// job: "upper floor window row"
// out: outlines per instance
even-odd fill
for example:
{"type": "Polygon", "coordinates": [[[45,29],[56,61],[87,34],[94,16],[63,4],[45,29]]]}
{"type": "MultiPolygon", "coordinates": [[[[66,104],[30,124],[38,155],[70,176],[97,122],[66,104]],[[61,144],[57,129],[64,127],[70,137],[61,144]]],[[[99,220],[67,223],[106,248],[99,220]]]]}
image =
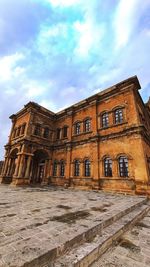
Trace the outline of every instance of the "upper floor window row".
{"type": "MultiPolygon", "coordinates": [[[[114,120],[114,124],[118,124],[123,123],[124,119],[123,112],[123,108],[116,108],[118,109],[114,110],[113,115],[114,120]]],[[[104,112],[101,116],[101,127],[104,127],[102,128],[108,127],[110,123],[109,120],[109,114],[108,112],[104,112]]]]}
{"type": "Polygon", "coordinates": [[[13,133],[13,138],[20,137],[18,136],[24,135],[26,126],[26,123],[23,124],[18,127],[14,128],[13,133]]]}
{"type": "Polygon", "coordinates": [[[34,135],[43,137],[48,139],[50,136],[52,137],[50,134],[50,129],[47,127],[41,127],[41,125],[37,124],[36,123],[34,130],[34,135]]]}
{"type": "MultiPolygon", "coordinates": [[[[83,123],[83,131],[86,132],[90,132],[91,130],[91,120],[92,119],[88,118],[84,120],[83,123]]],[[[78,135],[79,134],[81,133],[81,122],[76,122],[74,125],[74,134],[78,135]]]]}
{"type": "Polygon", "coordinates": [[[64,126],[63,128],[57,128],[56,133],[56,139],[67,138],[68,136],[68,126],[64,126]]]}

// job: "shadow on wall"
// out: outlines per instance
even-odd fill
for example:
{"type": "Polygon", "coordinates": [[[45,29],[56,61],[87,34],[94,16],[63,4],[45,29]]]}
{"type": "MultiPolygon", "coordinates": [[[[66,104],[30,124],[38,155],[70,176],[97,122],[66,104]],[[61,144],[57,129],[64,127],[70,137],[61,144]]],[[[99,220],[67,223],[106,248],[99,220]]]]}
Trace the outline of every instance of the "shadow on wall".
{"type": "Polygon", "coordinates": [[[0,174],[1,174],[4,161],[0,161],[0,174]]]}

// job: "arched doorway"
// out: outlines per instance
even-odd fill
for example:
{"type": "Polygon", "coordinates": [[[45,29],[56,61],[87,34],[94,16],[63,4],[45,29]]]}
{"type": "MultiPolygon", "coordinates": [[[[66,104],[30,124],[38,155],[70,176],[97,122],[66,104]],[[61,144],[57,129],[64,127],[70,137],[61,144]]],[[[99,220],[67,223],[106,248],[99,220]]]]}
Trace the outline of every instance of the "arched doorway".
{"type": "Polygon", "coordinates": [[[32,167],[32,171],[31,182],[33,184],[41,184],[44,180],[44,179],[46,176],[46,165],[48,158],[48,153],[46,151],[42,150],[39,150],[35,151],[33,159],[32,167]]]}

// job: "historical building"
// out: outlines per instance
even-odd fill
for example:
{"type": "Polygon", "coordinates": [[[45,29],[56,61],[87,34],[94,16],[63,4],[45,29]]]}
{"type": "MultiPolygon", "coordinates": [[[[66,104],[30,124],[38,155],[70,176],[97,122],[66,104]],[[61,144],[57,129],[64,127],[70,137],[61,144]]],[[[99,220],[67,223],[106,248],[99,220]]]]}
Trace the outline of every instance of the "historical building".
{"type": "Polygon", "coordinates": [[[23,109],[10,117],[12,124],[9,140],[5,147],[6,151],[5,160],[0,178],[1,183],[10,183],[13,185],[44,184],[55,185],[61,185],[67,187],[78,187],[96,189],[112,190],[125,192],[146,193],[150,192],[150,100],[145,105],[139,93],[140,85],[136,76],[119,83],[80,102],[69,107],[56,114],[33,102],[26,104],[23,109]]]}

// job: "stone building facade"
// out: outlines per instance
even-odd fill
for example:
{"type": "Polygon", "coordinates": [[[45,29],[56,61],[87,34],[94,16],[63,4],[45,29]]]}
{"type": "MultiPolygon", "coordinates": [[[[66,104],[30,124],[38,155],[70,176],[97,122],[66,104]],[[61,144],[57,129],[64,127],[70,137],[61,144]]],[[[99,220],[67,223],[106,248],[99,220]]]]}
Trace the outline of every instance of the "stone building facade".
{"type": "Polygon", "coordinates": [[[12,128],[10,133],[9,140],[5,147],[5,160],[0,178],[1,183],[10,183],[13,185],[45,184],[54,185],[59,185],[67,187],[76,187],[135,193],[150,193],[150,99],[145,105],[139,93],[140,85],[136,75],[92,96],[55,114],[41,106],[33,102],[26,104],[23,109],[9,118],[12,120],[12,128]]]}

